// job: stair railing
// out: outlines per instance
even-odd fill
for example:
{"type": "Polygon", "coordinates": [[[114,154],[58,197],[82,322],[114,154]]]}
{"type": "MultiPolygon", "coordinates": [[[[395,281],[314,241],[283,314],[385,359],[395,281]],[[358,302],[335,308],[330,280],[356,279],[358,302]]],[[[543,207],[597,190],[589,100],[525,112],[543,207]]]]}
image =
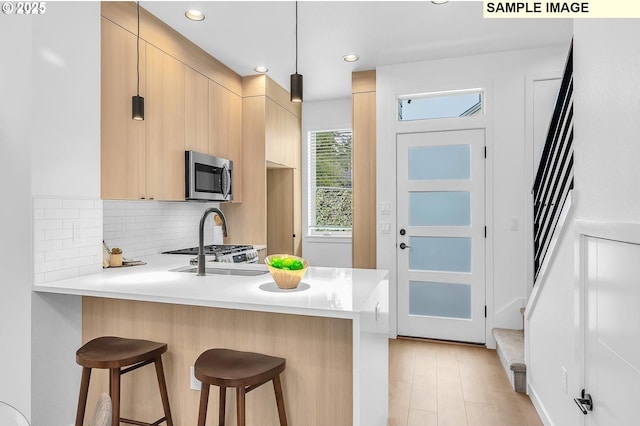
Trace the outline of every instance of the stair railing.
{"type": "Polygon", "coordinates": [[[537,278],[569,192],[574,187],[573,154],[573,45],[571,45],[566,64],[562,82],[559,92],[532,190],[534,214],[534,283],[537,278]]]}

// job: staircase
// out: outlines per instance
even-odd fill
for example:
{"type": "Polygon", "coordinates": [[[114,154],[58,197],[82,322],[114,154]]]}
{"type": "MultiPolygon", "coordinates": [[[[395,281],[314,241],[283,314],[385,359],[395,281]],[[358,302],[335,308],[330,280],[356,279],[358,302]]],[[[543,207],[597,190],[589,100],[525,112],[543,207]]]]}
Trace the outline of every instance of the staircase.
{"type": "MultiPolygon", "coordinates": [[[[573,156],[573,46],[571,46],[567,59],[560,89],[554,109],[532,191],[534,212],[534,233],[534,283],[542,271],[546,256],[552,255],[553,247],[552,241],[559,225],[561,230],[563,221],[561,220],[564,206],[574,185],[573,156]]],[[[516,392],[527,393],[526,373],[526,366],[524,356],[524,330],[518,330],[497,328],[492,330],[497,346],[497,353],[513,387],[516,392]]],[[[521,311],[524,317],[524,307],[521,311]]]]}
{"type": "Polygon", "coordinates": [[[524,330],[519,330],[496,328],[491,331],[497,343],[496,351],[499,357],[512,386],[515,391],[521,393],[526,393],[526,366],[524,358],[524,330]]]}

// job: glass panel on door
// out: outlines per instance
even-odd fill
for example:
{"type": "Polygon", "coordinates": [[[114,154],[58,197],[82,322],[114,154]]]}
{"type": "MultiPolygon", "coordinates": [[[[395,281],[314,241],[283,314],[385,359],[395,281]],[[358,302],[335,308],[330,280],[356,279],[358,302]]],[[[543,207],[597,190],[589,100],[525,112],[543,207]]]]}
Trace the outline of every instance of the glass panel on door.
{"type": "Polygon", "coordinates": [[[450,145],[448,146],[416,146],[408,148],[408,175],[410,181],[423,180],[456,179],[470,179],[470,145],[450,145]]]}
{"type": "Polygon", "coordinates": [[[409,269],[413,270],[436,271],[459,272],[471,272],[471,238],[463,237],[409,237],[409,244],[411,248],[409,255],[409,269]]]}
{"type": "Polygon", "coordinates": [[[431,282],[409,281],[409,314],[414,315],[467,319],[471,319],[471,286],[466,284],[431,282]]]}
{"type": "Polygon", "coordinates": [[[470,193],[467,191],[436,191],[432,192],[409,192],[409,226],[469,226],[471,222],[471,208],[470,193]]]}

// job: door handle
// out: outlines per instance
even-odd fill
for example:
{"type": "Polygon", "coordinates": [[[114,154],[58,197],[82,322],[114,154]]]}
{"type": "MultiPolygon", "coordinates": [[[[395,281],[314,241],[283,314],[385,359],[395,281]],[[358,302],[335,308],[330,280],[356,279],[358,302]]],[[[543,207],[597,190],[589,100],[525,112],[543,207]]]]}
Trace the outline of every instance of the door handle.
{"type": "Polygon", "coordinates": [[[574,401],[583,414],[587,416],[588,412],[593,410],[593,401],[591,395],[585,392],[585,389],[582,389],[581,394],[581,398],[574,398],[574,401]]]}
{"type": "Polygon", "coordinates": [[[411,248],[412,247],[404,243],[402,243],[398,246],[403,250],[407,248],[411,248]]]}

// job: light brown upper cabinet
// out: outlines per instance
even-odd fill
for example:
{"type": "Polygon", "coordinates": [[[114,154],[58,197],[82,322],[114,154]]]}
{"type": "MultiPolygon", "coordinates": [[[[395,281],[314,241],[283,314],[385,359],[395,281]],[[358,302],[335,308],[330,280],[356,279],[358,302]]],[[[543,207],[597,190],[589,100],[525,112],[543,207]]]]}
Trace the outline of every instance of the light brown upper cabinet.
{"type": "Polygon", "coordinates": [[[242,127],[244,179],[246,183],[242,205],[225,204],[222,208],[227,217],[230,233],[225,242],[260,245],[267,244],[269,254],[278,249],[291,254],[301,255],[301,217],[300,148],[301,106],[290,102],[288,92],[268,77],[263,75],[243,77],[242,127]],[[271,199],[267,202],[267,193],[271,199]]]}
{"type": "Polygon", "coordinates": [[[207,152],[211,155],[232,160],[234,168],[234,196],[233,203],[242,202],[243,169],[242,128],[242,98],[234,93],[213,81],[209,80],[208,91],[209,121],[209,143],[207,152]]]}
{"type": "Polygon", "coordinates": [[[147,48],[146,65],[147,96],[145,100],[145,118],[147,122],[146,140],[147,162],[147,197],[156,200],[184,200],[185,196],[184,170],[185,130],[185,65],[164,52],[148,44],[147,48]]]}
{"type": "Polygon", "coordinates": [[[185,65],[150,44],[140,41],[140,93],[145,99],[145,121],[136,121],[131,118],[131,97],[137,93],[136,82],[136,39],[134,35],[108,20],[102,18],[102,54],[101,193],[102,199],[135,199],[184,200],[185,101],[185,65]]]}
{"type": "Polygon", "coordinates": [[[208,96],[209,84],[209,79],[205,76],[189,67],[185,67],[185,150],[190,150],[203,153],[209,153],[209,100],[208,96]]]}
{"type": "Polygon", "coordinates": [[[140,8],[140,95],[145,98],[145,121],[134,121],[131,117],[131,97],[136,94],[136,38],[137,24],[135,2],[103,2],[101,8],[102,22],[101,193],[102,199],[133,199],[184,200],[184,150],[192,150],[234,160],[234,203],[242,200],[243,179],[242,138],[242,86],[240,76],[146,11],[140,8]]]}
{"type": "Polygon", "coordinates": [[[300,168],[300,157],[301,153],[300,146],[300,118],[290,112],[271,99],[266,98],[266,158],[268,162],[283,166],[294,168],[300,168]]]}
{"type": "MultiPolygon", "coordinates": [[[[132,96],[136,94],[136,37],[119,26],[102,17],[101,66],[101,194],[103,199],[137,199],[146,198],[146,177],[145,122],[132,120],[132,96]]],[[[146,42],[140,41],[140,94],[145,97],[145,64],[146,42]]]]}

